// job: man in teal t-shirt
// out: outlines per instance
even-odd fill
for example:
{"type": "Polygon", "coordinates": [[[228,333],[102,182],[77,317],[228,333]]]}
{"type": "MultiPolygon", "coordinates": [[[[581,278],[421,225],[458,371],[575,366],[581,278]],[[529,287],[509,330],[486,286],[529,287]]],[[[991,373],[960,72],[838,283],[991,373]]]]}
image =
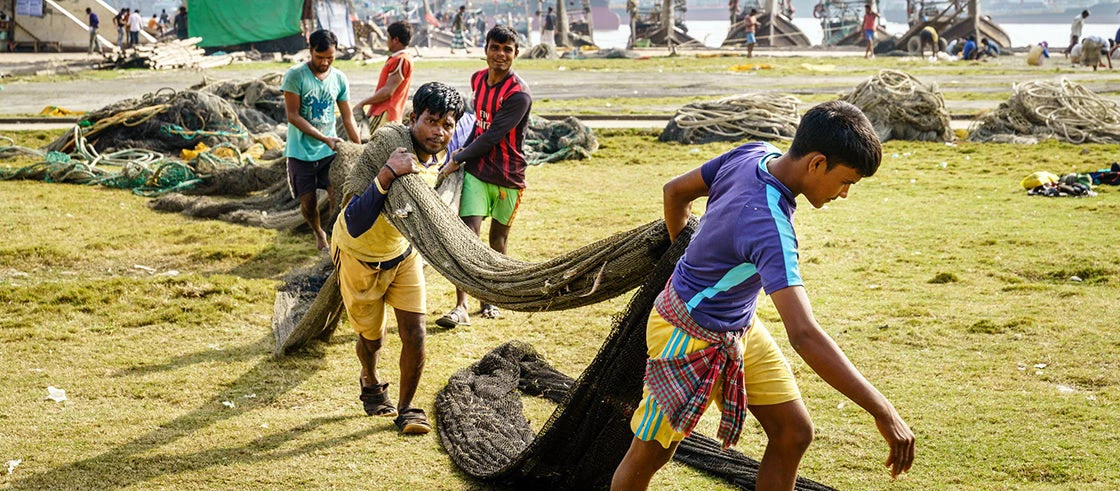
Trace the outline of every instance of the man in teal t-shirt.
{"type": "Polygon", "coordinates": [[[289,186],[293,196],[299,200],[302,214],[316,238],[317,246],[320,250],[327,249],[329,242],[321,225],[316,196],[316,189],[325,189],[329,197],[331,214],[335,213],[336,201],[334,189],[329,180],[329,170],[336,154],[336,144],[343,140],[337,136],[335,129],[335,104],[338,108],[350,141],[361,143],[352,115],[349,99],[348,80],[342,72],[332,68],[338,38],[328,30],[318,30],[309,37],[311,60],[288,70],[280,86],[283,92],[288,123],[286,150],[289,186]]]}

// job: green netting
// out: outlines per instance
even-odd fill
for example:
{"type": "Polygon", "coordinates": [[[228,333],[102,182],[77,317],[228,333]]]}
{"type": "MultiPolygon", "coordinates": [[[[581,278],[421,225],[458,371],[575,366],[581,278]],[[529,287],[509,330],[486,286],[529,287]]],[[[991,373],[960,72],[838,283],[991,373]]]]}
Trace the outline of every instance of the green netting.
{"type": "Polygon", "coordinates": [[[188,15],[189,36],[202,38],[199,46],[206,47],[228,46],[256,42],[269,41],[299,34],[303,0],[191,0],[188,15]]]}

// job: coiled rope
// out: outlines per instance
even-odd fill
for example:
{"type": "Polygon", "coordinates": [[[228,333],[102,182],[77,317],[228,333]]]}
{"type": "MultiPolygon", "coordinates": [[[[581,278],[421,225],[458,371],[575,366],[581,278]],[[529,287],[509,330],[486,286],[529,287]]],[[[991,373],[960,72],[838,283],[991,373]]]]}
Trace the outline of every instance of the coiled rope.
{"type": "Polygon", "coordinates": [[[1103,98],[1082,85],[1065,79],[1055,81],[1029,81],[1013,85],[1011,98],[996,109],[984,115],[972,129],[969,140],[980,142],[1022,142],[1033,143],[1041,139],[1056,139],[1072,143],[1120,143],[1120,107],[1114,102],[1103,98]]]}
{"type": "Polygon", "coordinates": [[[691,103],[680,108],[660,136],[660,141],[676,141],[688,144],[705,143],[715,141],[737,141],[750,138],[759,138],[767,140],[790,140],[794,135],[799,119],[797,108],[801,101],[794,96],[760,93],[734,95],[716,101],[691,103]]]}
{"type": "Polygon", "coordinates": [[[936,84],[924,84],[910,74],[896,70],[884,69],[860,84],[850,93],[839,99],[853,104],[860,108],[870,120],[882,142],[892,139],[920,141],[950,141],[954,139],[943,97],[938,90],[936,84]]]}

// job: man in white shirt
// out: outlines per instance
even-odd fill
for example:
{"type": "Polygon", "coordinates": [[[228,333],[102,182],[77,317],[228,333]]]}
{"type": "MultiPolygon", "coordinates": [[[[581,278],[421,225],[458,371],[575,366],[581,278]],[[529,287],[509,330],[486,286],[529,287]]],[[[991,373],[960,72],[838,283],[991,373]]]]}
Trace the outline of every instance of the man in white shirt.
{"type": "Polygon", "coordinates": [[[1091,13],[1087,10],[1083,10],[1082,13],[1075,17],[1071,25],[1070,37],[1070,41],[1064,53],[1068,57],[1073,47],[1079,44],[1082,28],[1085,20],[1091,13]]]}
{"type": "Polygon", "coordinates": [[[139,35],[142,28],[142,18],[137,8],[135,11],[131,12],[128,18],[129,34],[129,46],[134,49],[139,45],[139,35]]]}

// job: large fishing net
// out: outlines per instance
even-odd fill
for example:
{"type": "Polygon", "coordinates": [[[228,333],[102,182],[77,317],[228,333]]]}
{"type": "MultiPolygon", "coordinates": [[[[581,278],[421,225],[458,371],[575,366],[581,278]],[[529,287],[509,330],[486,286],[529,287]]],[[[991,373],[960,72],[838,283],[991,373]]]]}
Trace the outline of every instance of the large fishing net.
{"type": "MultiPolygon", "coordinates": [[[[557,310],[591,304],[618,295],[642,285],[595,358],[577,382],[553,369],[527,345],[515,342],[500,347],[474,365],[455,374],[436,399],[441,441],[454,462],[471,476],[492,483],[521,487],[578,489],[606,487],[632,438],[628,422],[640,399],[646,354],[644,327],[654,299],[667,280],[697,223],[693,218],[675,243],[670,244],[661,220],[599,241],[543,263],[526,263],[496,253],[480,241],[417,175],[400,177],[390,188],[384,214],[439,273],[481,300],[521,311],[557,310]],[[521,410],[520,391],[557,402],[559,407],[539,435],[534,436],[521,410]]],[[[678,459],[726,478],[743,487],[753,488],[758,464],[735,452],[723,451],[715,441],[694,436],[681,446],[678,459]]],[[[383,128],[357,159],[339,157],[339,171],[348,173],[342,194],[352,195],[368,186],[388,154],[398,147],[412,148],[406,127],[392,126],[383,128]]],[[[278,354],[292,347],[281,340],[299,338],[298,331],[314,317],[317,329],[306,330],[304,337],[329,337],[341,313],[336,274],[331,272],[300,322],[274,318],[278,354]]],[[[296,278],[290,278],[277,297],[277,313],[289,313],[309,297],[296,278]]],[[[799,480],[800,489],[829,489],[810,481],[799,480]]]]}
{"type": "Polygon", "coordinates": [[[287,122],[283,94],[280,88],[283,74],[277,72],[264,75],[256,79],[245,81],[228,80],[214,81],[207,78],[190,89],[216,95],[233,103],[242,124],[251,131],[255,133],[272,130],[275,124],[287,122]]]}
{"type": "Polygon", "coordinates": [[[675,141],[686,144],[700,144],[719,141],[738,141],[746,139],[781,140],[792,140],[799,121],[797,107],[800,102],[796,97],[770,94],[753,93],[732,96],[714,101],[690,103],[680,108],[658,138],[663,142],[675,141]]]}
{"type": "Polygon", "coordinates": [[[1120,143],[1120,107],[1113,101],[1105,99],[1081,85],[1065,79],[1057,81],[1030,81],[1013,85],[1011,97],[996,109],[984,114],[970,132],[969,140],[980,142],[1033,143],[1043,139],[1054,139],[1074,143],[1120,143]]]}
{"type": "Polygon", "coordinates": [[[592,130],[575,117],[568,117],[558,122],[535,116],[530,116],[529,124],[526,132],[524,148],[527,161],[531,164],[537,164],[567,160],[576,160],[589,159],[599,146],[598,142],[592,130]]]}
{"type": "MultiPolygon", "coordinates": [[[[252,142],[248,131],[240,122],[236,109],[231,103],[216,95],[192,90],[179,91],[161,90],[136,98],[123,100],[89,113],[78,122],[80,137],[85,139],[91,147],[101,152],[130,149],[142,149],[176,156],[180,150],[195,148],[200,142],[212,148],[224,143],[246,150],[252,142]]],[[[66,133],[47,146],[47,150],[69,153],[76,150],[80,139],[73,133],[66,133]]]]}
{"type": "Polygon", "coordinates": [[[880,140],[884,142],[893,139],[919,141],[951,141],[955,138],[950,127],[950,118],[942,97],[935,84],[924,84],[910,74],[896,70],[884,69],[860,84],[852,92],[839,99],[853,104],[861,109],[873,125],[880,140]]]}

